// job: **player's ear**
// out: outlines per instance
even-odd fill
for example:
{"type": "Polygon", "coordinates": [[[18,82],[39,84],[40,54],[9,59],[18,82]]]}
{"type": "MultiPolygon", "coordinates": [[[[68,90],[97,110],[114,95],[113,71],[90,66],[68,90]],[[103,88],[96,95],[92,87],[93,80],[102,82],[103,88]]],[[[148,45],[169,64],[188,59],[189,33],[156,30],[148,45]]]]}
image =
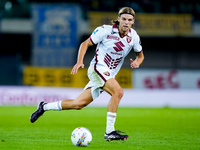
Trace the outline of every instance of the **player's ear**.
{"type": "Polygon", "coordinates": [[[118,16],[118,22],[120,22],[120,16],[118,16]]]}
{"type": "Polygon", "coordinates": [[[135,20],[133,17],[133,21],[132,28],[134,26],[135,20]]]}

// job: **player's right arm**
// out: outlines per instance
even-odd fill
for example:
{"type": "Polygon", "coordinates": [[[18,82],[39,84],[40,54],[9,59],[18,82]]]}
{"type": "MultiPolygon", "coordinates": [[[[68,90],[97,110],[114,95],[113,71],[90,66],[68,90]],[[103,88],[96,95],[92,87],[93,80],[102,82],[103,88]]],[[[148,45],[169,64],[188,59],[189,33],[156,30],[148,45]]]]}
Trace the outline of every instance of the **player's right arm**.
{"type": "Polygon", "coordinates": [[[78,55],[77,62],[74,66],[71,72],[72,75],[73,73],[73,75],[77,73],[77,72],[80,67],[83,68],[84,68],[83,60],[87,50],[89,46],[92,46],[93,44],[90,39],[89,37],[88,39],[81,43],[81,46],[80,44],[78,55]]]}
{"type": "Polygon", "coordinates": [[[87,50],[89,46],[99,43],[101,40],[102,42],[103,37],[104,37],[106,32],[104,26],[99,26],[101,27],[97,27],[93,32],[89,38],[80,45],[79,50],[77,62],[74,66],[71,72],[72,75],[73,73],[73,75],[77,73],[77,72],[80,67],[83,68],[84,68],[83,60],[87,50]]]}

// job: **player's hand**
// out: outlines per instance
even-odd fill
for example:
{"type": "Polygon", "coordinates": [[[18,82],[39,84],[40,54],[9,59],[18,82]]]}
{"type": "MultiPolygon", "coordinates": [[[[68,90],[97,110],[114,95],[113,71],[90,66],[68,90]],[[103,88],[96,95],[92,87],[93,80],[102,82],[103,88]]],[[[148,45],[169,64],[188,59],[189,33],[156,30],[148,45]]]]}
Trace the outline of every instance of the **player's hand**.
{"type": "Polygon", "coordinates": [[[82,64],[84,63],[78,64],[79,63],[75,64],[71,72],[72,75],[73,73],[73,75],[77,73],[77,72],[80,67],[83,68],[84,68],[84,64],[82,64]]]}
{"type": "Polygon", "coordinates": [[[134,62],[131,58],[130,61],[131,65],[130,63],[131,68],[139,68],[139,64],[136,59],[135,61],[134,59],[134,62]]]}

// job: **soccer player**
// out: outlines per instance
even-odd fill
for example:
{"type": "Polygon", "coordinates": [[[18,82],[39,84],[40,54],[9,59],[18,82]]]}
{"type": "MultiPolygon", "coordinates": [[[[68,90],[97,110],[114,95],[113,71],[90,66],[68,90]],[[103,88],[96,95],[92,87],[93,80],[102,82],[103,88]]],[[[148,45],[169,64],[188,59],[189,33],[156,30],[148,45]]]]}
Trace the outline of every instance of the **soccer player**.
{"type": "Polygon", "coordinates": [[[87,50],[89,46],[97,44],[95,55],[90,64],[88,71],[88,76],[90,80],[82,92],[77,98],[73,100],[69,99],[50,103],[41,102],[38,107],[36,111],[32,114],[30,120],[33,124],[43,113],[49,110],[62,110],[77,109],[81,109],[89,104],[100,95],[102,91],[105,91],[111,95],[111,98],[108,105],[107,120],[106,126],[106,130],[104,138],[106,141],[119,140],[123,140],[128,138],[128,135],[121,134],[121,131],[116,131],[114,126],[117,114],[116,116],[119,103],[123,95],[123,90],[115,79],[115,75],[117,74],[121,67],[124,61],[124,59],[132,49],[133,49],[136,54],[136,59],[130,59],[130,64],[131,68],[138,68],[143,61],[144,60],[144,56],[142,51],[142,47],[140,43],[140,39],[136,31],[132,27],[134,23],[135,19],[135,13],[133,9],[129,7],[122,7],[119,11],[117,20],[113,20],[113,25],[104,25],[96,28],[89,38],[80,44],[77,62],[72,69],[71,74],[73,75],[77,73],[79,68],[84,68],[83,60],[87,50]]]}

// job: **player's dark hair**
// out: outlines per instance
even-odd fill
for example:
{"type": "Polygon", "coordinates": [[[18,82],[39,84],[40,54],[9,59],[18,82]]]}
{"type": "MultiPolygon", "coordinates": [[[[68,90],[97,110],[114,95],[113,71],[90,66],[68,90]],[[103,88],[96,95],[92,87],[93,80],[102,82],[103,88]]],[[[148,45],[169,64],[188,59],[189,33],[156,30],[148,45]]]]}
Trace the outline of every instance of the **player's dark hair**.
{"type": "MultiPolygon", "coordinates": [[[[124,7],[120,9],[118,13],[119,18],[122,14],[129,14],[133,16],[134,19],[135,15],[135,12],[132,8],[128,7],[124,7]]],[[[113,25],[114,24],[116,23],[118,25],[119,24],[118,20],[113,20],[111,21],[113,25]]]]}

